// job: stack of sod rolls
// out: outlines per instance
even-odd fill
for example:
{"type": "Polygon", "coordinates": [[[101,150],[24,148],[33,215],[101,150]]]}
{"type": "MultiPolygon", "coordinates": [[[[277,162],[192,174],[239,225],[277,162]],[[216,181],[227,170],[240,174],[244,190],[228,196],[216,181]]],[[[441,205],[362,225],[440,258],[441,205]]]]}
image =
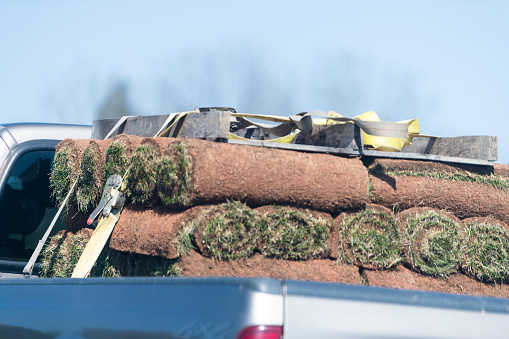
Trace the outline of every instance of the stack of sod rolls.
{"type": "Polygon", "coordinates": [[[505,167],[487,168],[456,166],[427,162],[355,159],[219,143],[191,139],[147,138],[121,135],[105,142],[67,140],[58,147],[51,179],[56,202],[62,201],[73,180],[78,179],[78,187],[70,203],[66,231],[61,232],[51,241],[43,255],[45,276],[65,276],[72,271],[76,256],[87,241],[91,231],[83,229],[85,216],[96,204],[102,191],[101,186],[109,175],[120,174],[125,178],[127,203],[107,246],[91,275],[99,276],[154,275],[253,275],[287,278],[295,277],[290,268],[299,269],[298,278],[353,283],[376,284],[376,277],[391,271],[393,278],[405,270],[428,279],[437,279],[445,284],[451,279],[475,279],[488,288],[493,281],[499,284],[509,280],[508,257],[507,196],[505,167]],[[65,257],[70,258],[68,267],[62,264],[65,257]],[[469,200],[467,192],[473,192],[474,197],[469,200]],[[497,196],[497,203],[489,202],[497,196]]]}

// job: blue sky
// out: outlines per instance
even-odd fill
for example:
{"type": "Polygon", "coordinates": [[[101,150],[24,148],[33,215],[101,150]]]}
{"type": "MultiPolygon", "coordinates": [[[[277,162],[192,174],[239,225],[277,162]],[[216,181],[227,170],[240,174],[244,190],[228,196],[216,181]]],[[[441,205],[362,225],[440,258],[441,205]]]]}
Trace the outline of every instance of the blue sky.
{"type": "Polygon", "coordinates": [[[384,120],[420,119],[422,133],[444,136],[477,135],[497,135],[499,139],[499,163],[509,163],[509,138],[505,137],[509,116],[507,101],[509,90],[509,1],[212,1],[48,1],[0,1],[0,119],[2,123],[25,121],[80,123],[91,124],[112,86],[121,81],[127,85],[129,103],[136,114],[161,114],[203,106],[234,106],[240,111],[288,115],[313,109],[333,110],[350,117],[372,109],[384,120]]]}

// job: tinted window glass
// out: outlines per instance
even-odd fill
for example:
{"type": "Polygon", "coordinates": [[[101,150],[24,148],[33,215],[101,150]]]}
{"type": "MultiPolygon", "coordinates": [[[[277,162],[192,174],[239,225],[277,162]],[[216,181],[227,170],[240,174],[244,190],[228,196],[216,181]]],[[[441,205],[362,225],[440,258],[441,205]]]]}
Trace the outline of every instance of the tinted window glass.
{"type": "MultiPolygon", "coordinates": [[[[0,259],[9,260],[26,260],[30,257],[38,242],[42,238],[57,210],[55,205],[50,196],[49,178],[54,151],[32,151],[21,156],[14,166],[7,183],[0,194],[0,259]]],[[[62,217],[53,230],[53,234],[65,227],[62,217]]]]}

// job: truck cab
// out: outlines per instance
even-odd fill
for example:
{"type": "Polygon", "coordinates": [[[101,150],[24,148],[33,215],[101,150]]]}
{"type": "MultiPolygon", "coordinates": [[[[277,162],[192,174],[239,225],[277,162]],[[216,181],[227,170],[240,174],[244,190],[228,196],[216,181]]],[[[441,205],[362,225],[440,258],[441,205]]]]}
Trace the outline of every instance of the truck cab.
{"type": "MultiPolygon", "coordinates": [[[[65,138],[85,139],[90,138],[92,126],[39,123],[17,123],[0,125],[0,278],[11,278],[22,277],[23,269],[42,236],[56,213],[57,209],[49,188],[49,178],[56,145],[65,138]]],[[[62,220],[55,225],[53,233],[57,232],[65,227],[62,220]]],[[[37,274],[39,266],[36,264],[34,273],[37,274]]]]}

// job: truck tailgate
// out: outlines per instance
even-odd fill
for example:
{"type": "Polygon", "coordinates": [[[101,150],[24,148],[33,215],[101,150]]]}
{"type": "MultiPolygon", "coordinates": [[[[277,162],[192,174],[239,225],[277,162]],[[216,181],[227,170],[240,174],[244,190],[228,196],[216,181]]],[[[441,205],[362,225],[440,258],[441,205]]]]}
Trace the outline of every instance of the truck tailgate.
{"type": "Polygon", "coordinates": [[[502,299],[389,289],[382,288],[296,281],[284,281],[285,307],[285,323],[284,327],[285,339],[312,338],[507,338],[509,334],[509,300],[502,299]]]}

